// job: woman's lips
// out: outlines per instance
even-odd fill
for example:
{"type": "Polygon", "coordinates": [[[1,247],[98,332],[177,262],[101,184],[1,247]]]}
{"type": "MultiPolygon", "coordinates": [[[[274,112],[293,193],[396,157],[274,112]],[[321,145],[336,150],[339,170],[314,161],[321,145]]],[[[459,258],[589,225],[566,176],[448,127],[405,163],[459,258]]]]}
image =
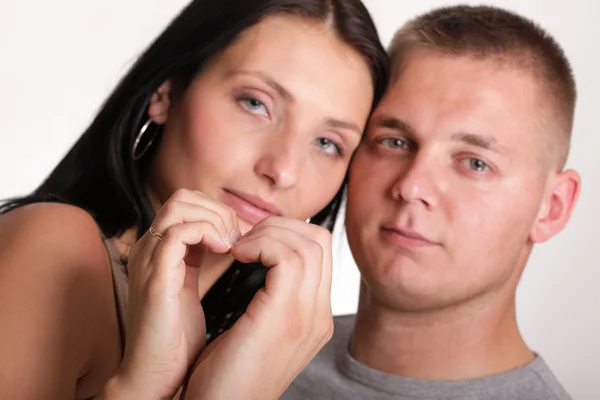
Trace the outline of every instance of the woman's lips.
{"type": "Polygon", "coordinates": [[[239,217],[252,224],[256,224],[269,216],[277,215],[281,215],[281,213],[277,207],[259,197],[241,192],[228,189],[223,189],[223,198],[224,202],[235,210],[239,217]]]}

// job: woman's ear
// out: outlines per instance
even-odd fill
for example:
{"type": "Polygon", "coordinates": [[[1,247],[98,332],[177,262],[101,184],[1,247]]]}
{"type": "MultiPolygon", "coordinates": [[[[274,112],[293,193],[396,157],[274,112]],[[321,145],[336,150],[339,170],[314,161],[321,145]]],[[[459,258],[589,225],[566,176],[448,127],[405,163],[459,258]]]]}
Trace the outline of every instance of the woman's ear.
{"type": "Polygon", "coordinates": [[[161,85],[152,96],[150,102],[148,109],[148,114],[154,123],[160,125],[164,125],[168,119],[171,103],[171,81],[167,80],[161,84],[161,85]]]}
{"type": "Polygon", "coordinates": [[[569,220],[579,195],[581,183],[581,179],[578,173],[573,170],[568,170],[556,174],[550,181],[548,185],[548,193],[541,208],[537,219],[530,233],[530,239],[534,242],[540,243],[549,239],[564,229],[569,220]]]}

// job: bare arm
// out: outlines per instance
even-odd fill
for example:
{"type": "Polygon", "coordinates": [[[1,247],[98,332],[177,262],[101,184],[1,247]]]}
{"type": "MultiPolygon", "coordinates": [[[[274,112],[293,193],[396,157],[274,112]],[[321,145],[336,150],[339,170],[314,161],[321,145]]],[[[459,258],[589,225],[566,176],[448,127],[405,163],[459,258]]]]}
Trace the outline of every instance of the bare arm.
{"type": "MultiPolygon", "coordinates": [[[[90,216],[77,208],[56,204],[40,204],[25,207],[0,217],[0,355],[0,398],[39,399],[72,399],[82,394],[77,394],[77,382],[93,368],[98,369],[98,354],[111,348],[110,341],[119,338],[107,326],[112,305],[111,279],[106,256],[96,225],[90,216]]],[[[114,372],[106,370],[107,378],[114,372]]]]}

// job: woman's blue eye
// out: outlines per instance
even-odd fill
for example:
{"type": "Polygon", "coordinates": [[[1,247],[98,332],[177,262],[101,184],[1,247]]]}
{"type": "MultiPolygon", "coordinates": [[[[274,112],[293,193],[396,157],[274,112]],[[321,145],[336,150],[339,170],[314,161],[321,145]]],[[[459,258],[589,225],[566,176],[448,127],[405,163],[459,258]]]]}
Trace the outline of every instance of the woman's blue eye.
{"type": "Polygon", "coordinates": [[[332,154],[343,155],[343,152],[339,145],[338,145],[333,141],[329,139],[325,138],[320,138],[316,139],[317,146],[318,146],[322,149],[329,154],[332,154]]]}
{"type": "Polygon", "coordinates": [[[252,113],[258,115],[267,116],[268,112],[266,106],[260,101],[254,98],[244,98],[239,100],[243,107],[252,113]]]}

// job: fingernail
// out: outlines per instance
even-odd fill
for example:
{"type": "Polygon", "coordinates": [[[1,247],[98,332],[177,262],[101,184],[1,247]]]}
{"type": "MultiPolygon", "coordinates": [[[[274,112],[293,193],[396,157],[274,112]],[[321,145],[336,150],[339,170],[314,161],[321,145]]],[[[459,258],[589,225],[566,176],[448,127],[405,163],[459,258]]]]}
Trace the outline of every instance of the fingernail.
{"type": "Polygon", "coordinates": [[[225,236],[224,236],[221,238],[223,243],[230,249],[231,249],[232,245],[232,243],[229,237],[229,235],[225,236]]]}
{"type": "Polygon", "coordinates": [[[242,237],[241,231],[238,229],[236,229],[230,233],[230,235],[231,243],[234,244],[242,237]]]}
{"type": "Polygon", "coordinates": [[[247,238],[247,236],[246,235],[242,235],[241,232],[238,232],[237,238],[235,242],[234,241],[234,245],[238,245],[244,243],[247,238]]]}

